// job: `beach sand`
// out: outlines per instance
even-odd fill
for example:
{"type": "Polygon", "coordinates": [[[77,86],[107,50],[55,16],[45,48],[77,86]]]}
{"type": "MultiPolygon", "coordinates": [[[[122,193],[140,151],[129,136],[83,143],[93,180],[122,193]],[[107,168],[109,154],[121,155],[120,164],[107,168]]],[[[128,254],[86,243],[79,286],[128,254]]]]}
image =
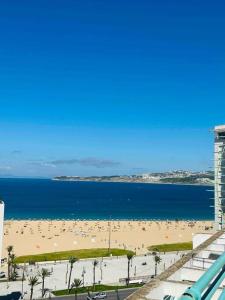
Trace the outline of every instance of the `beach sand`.
{"type": "Polygon", "coordinates": [[[29,220],[11,221],[7,220],[4,224],[3,257],[7,256],[6,246],[13,245],[16,256],[70,250],[76,249],[99,248],[108,248],[109,240],[109,229],[111,226],[111,248],[117,248],[134,250],[138,254],[142,254],[147,252],[147,247],[154,244],[186,242],[191,241],[194,233],[201,232],[209,232],[213,222],[211,221],[133,221],[88,221],[38,220],[33,221],[29,220]]]}

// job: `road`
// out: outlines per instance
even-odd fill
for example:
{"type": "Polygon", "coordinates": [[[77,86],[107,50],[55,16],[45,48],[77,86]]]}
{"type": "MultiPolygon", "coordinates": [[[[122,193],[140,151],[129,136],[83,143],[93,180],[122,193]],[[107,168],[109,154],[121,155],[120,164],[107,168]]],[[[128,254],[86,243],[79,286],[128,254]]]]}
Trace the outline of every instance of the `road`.
{"type": "MultiPolygon", "coordinates": [[[[106,300],[122,300],[124,299],[137,290],[137,288],[132,288],[128,289],[124,289],[118,290],[119,299],[115,291],[111,291],[107,292],[107,296],[106,300]]],[[[73,300],[75,299],[74,295],[70,296],[63,296],[53,297],[50,299],[55,300],[73,300]]],[[[77,299],[80,300],[86,300],[87,298],[87,294],[81,294],[83,295],[78,295],[77,299]]]]}

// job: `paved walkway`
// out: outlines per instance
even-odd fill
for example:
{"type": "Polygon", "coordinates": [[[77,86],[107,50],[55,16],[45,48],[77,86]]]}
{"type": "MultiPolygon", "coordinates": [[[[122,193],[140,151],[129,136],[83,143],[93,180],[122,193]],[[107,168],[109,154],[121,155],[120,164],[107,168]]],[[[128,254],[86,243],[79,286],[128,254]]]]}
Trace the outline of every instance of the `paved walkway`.
{"type": "MultiPolygon", "coordinates": [[[[99,263],[96,269],[96,283],[117,285],[123,279],[127,277],[127,257],[119,257],[117,258],[113,257],[111,258],[98,259],[99,263]]],[[[33,267],[27,266],[25,274],[26,278],[37,275],[40,270],[44,267],[52,271],[52,275],[45,280],[45,287],[51,290],[59,290],[67,288],[70,266],[68,262],[60,262],[56,263],[40,263],[33,267]]],[[[153,257],[152,255],[148,255],[144,256],[137,256],[132,259],[130,271],[130,277],[144,277],[154,275],[154,271],[155,267],[153,257]]],[[[75,278],[84,279],[84,286],[92,285],[93,281],[93,259],[88,259],[86,260],[81,260],[75,263],[72,273],[71,281],[75,278]],[[84,273],[84,277],[82,277],[82,273],[84,273]]],[[[170,266],[182,256],[182,253],[171,253],[169,254],[161,255],[162,260],[158,267],[158,273],[160,273],[170,266]]],[[[22,284],[20,280],[15,282],[0,282],[0,294],[5,295],[13,292],[22,290],[22,284]]],[[[29,298],[30,288],[27,279],[24,283],[24,292],[26,293],[25,298],[29,298]]],[[[39,299],[41,291],[41,284],[34,288],[34,297],[39,299]]],[[[23,270],[18,270],[20,276],[23,270]]]]}

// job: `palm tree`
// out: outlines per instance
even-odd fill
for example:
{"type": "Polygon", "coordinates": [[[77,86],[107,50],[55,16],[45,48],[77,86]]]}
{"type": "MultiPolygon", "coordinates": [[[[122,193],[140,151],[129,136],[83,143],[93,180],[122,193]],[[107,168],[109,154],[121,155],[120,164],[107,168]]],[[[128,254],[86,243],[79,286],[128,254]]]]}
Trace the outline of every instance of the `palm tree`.
{"type": "Polygon", "coordinates": [[[11,261],[12,271],[13,273],[17,271],[15,270],[19,267],[18,266],[14,261],[12,263],[11,261]]]}
{"type": "Polygon", "coordinates": [[[13,253],[11,255],[10,253],[10,258],[12,265],[14,262],[16,257],[14,253],[13,253]]]}
{"type": "Polygon", "coordinates": [[[129,285],[130,277],[130,264],[132,257],[133,259],[134,254],[130,253],[127,254],[128,264],[128,270],[127,283],[127,287],[129,285]]]}
{"type": "Polygon", "coordinates": [[[93,289],[95,292],[95,274],[96,276],[95,271],[96,273],[96,268],[99,262],[97,261],[99,260],[94,260],[93,263],[93,289]]]}
{"type": "Polygon", "coordinates": [[[38,282],[38,277],[36,276],[31,276],[28,280],[28,285],[30,285],[30,300],[32,300],[33,296],[34,285],[35,286],[37,285],[41,282],[38,282]]]}
{"type": "Polygon", "coordinates": [[[75,300],[77,300],[77,296],[78,288],[81,286],[82,282],[80,279],[77,279],[75,278],[71,285],[70,290],[71,291],[74,287],[75,289],[75,300]]]}
{"type": "Polygon", "coordinates": [[[71,256],[69,259],[70,266],[70,270],[68,284],[68,291],[70,288],[70,284],[72,272],[73,267],[74,263],[78,261],[78,258],[71,256]]]}
{"type": "Polygon", "coordinates": [[[16,281],[17,277],[18,277],[18,273],[14,268],[13,266],[13,270],[11,272],[10,276],[10,280],[15,281],[16,281]]]}
{"type": "Polygon", "coordinates": [[[11,246],[10,244],[7,248],[8,256],[8,261],[7,259],[8,265],[8,278],[10,281],[11,273],[10,275],[11,260],[10,258],[12,254],[13,248],[12,244],[11,246]]]}
{"type": "Polygon", "coordinates": [[[82,275],[81,275],[83,279],[83,288],[85,285],[85,279],[84,279],[86,272],[85,268],[83,268],[82,275]]]}
{"type": "Polygon", "coordinates": [[[87,287],[87,293],[89,298],[91,298],[91,295],[89,287],[87,287]]]}
{"type": "Polygon", "coordinates": [[[42,298],[44,297],[45,291],[45,285],[44,287],[45,283],[45,278],[50,276],[51,274],[51,273],[48,269],[44,268],[42,268],[40,272],[38,274],[39,278],[40,276],[42,280],[42,298]]]}
{"type": "Polygon", "coordinates": [[[155,276],[157,276],[157,266],[161,261],[161,260],[160,256],[156,255],[154,255],[155,267],[155,276]]]}
{"type": "Polygon", "coordinates": [[[118,286],[115,291],[116,292],[116,296],[117,300],[120,300],[118,288],[118,286]]]}
{"type": "Polygon", "coordinates": [[[15,262],[15,254],[10,254],[9,258],[10,270],[10,280],[14,281],[15,280],[17,279],[18,275],[17,271],[15,270],[19,267],[18,266],[15,262]]]}
{"type": "Polygon", "coordinates": [[[24,263],[22,275],[21,281],[22,283],[22,292],[21,293],[23,298],[23,286],[24,288],[23,284],[25,279],[26,279],[25,276],[25,263],[24,263]]]}
{"type": "Polygon", "coordinates": [[[11,269],[11,273],[15,272],[18,267],[18,266],[15,262],[15,258],[16,258],[15,254],[11,254],[10,257],[10,263],[11,269]]]}

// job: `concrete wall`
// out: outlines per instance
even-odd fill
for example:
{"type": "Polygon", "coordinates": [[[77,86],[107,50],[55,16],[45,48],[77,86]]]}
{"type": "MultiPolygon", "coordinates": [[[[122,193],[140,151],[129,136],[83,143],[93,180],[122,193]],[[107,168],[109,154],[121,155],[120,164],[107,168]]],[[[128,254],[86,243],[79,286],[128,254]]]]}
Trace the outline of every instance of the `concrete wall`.
{"type": "Polygon", "coordinates": [[[187,268],[183,268],[175,272],[171,277],[170,275],[169,280],[182,281],[186,280],[187,281],[197,281],[201,276],[204,272],[206,270],[195,269],[187,268]]]}
{"type": "Polygon", "coordinates": [[[164,281],[166,282],[162,282],[160,286],[157,288],[156,288],[149,293],[146,298],[149,299],[164,299],[162,298],[166,295],[171,295],[176,297],[177,300],[188,286],[189,285],[181,283],[175,282],[168,282],[164,281]]]}
{"type": "Polygon", "coordinates": [[[204,242],[214,234],[206,233],[198,233],[194,235],[193,238],[193,249],[194,249],[204,242]]]}
{"type": "Polygon", "coordinates": [[[225,238],[223,237],[224,235],[223,236],[215,241],[214,240],[214,245],[216,243],[217,244],[221,244],[225,245],[225,238]]]}
{"type": "MultiPolygon", "coordinates": [[[[173,282],[169,281],[165,281],[159,286],[161,287],[156,288],[149,293],[146,298],[149,299],[158,299],[162,300],[165,295],[171,295],[175,297],[175,300],[178,300],[187,288],[191,286],[191,284],[189,285],[185,283],[173,282]]],[[[217,290],[211,300],[218,300],[218,298],[222,291],[221,287],[220,289],[217,290]]]]}

